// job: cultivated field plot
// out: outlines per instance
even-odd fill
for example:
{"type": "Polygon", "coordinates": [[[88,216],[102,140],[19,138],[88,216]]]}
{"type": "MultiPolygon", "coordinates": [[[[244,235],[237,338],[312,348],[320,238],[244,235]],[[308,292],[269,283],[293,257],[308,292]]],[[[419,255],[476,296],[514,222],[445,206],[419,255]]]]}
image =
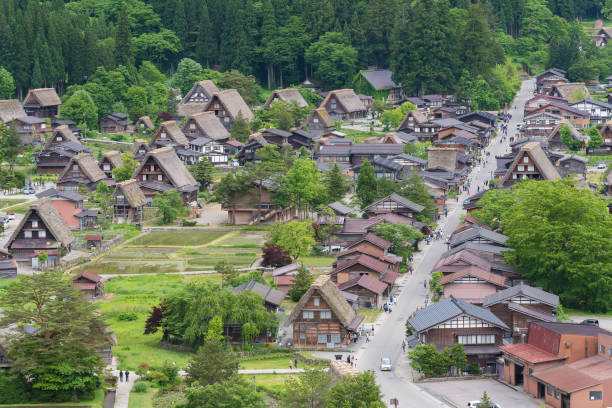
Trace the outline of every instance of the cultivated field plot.
{"type": "Polygon", "coordinates": [[[129,246],[197,246],[204,245],[229,233],[228,232],[222,231],[187,230],[185,231],[153,231],[131,242],[129,246]]]}

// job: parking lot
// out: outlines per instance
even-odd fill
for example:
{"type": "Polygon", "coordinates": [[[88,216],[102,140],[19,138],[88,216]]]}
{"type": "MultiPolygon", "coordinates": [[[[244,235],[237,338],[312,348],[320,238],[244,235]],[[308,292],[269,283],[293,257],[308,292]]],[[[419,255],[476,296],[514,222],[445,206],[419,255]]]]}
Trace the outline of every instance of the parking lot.
{"type": "Polygon", "coordinates": [[[448,403],[450,403],[459,408],[466,407],[469,401],[479,400],[485,390],[492,401],[500,405],[501,408],[539,408],[543,402],[535,399],[526,393],[517,391],[495,380],[483,379],[479,380],[445,381],[417,384],[421,387],[425,389],[430,393],[448,403]]]}

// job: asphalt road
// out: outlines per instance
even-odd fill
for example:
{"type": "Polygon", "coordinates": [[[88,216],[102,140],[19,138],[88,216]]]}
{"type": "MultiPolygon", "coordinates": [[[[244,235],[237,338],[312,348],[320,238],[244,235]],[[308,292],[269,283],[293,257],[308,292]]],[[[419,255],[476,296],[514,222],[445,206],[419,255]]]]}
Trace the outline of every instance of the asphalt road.
{"type": "MultiPolygon", "coordinates": [[[[442,254],[447,250],[444,240],[437,240],[428,245],[421,245],[423,250],[415,260],[416,264],[414,276],[404,276],[399,290],[400,294],[396,305],[392,307],[393,312],[376,328],[372,340],[358,352],[358,368],[363,371],[374,370],[377,374],[377,380],[384,395],[383,401],[388,404],[391,398],[398,398],[400,407],[415,407],[436,408],[449,406],[412,382],[412,372],[401,348],[405,330],[405,320],[419,307],[423,307],[428,291],[423,285],[424,280],[429,281],[431,270],[442,254]],[[379,372],[380,357],[390,357],[393,363],[394,370],[390,372],[379,372]]],[[[496,166],[495,156],[509,151],[509,138],[502,142],[498,135],[485,150],[491,153],[486,162],[474,168],[469,177],[471,181],[470,194],[477,193],[477,186],[483,186],[490,178],[496,166]]],[[[509,136],[516,132],[516,125],[522,122],[524,104],[531,96],[535,87],[535,80],[523,81],[520,92],[515,99],[516,109],[510,108],[510,112],[513,116],[509,123],[509,136]]],[[[459,202],[450,202],[448,217],[439,221],[439,227],[448,235],[457,227],[464,212],[461,205],[462,201],[468,196],[466,191],[459,198],[459,202]]]]}

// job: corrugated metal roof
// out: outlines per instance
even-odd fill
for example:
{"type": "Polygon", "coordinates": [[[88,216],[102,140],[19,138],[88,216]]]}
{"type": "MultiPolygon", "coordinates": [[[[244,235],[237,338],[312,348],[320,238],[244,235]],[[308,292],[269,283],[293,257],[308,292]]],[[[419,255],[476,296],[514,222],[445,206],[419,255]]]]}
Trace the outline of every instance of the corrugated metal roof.
{"type": "Polygon", "coordinates": [[[482,305],[486,307],[493,305],[517,296],[524,296],[541,302],[554,307],[558,307],[559,303],[559,297],[556,295],[545,291],[539,288],[532,287],[521,282],[519,285],[508,288],[487,297],[482,305]]]}

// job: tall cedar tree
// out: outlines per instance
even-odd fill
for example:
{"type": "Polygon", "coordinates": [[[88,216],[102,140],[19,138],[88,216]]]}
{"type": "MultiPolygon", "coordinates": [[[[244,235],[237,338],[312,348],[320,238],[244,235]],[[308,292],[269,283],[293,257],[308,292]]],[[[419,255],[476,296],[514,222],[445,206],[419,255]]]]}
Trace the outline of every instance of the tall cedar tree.
{"type": "Polygon", "coordinates": [[[328,202],[332,202],[341,200],[346,194],[350,189],[350,184],[348,178],[343,174],[341,169],[335,163],[332,170],[328,172],[323,174],[323,182],[326,189],[328,202]]]}
{"type": "Polygon", "coordinates": [[[356,193],[357,197],[362,208],[364,208],[373,203],[377,197],[377,181],[373,167],[369,160],[365,159],[361,166],[357,182],[356,193]]]}
{"type": "Polygon", "coordinates": [[[133,66],[134,62],[131,34],[126,8],[124,6],[119,15],[118,24],[116,32],[116,43],[115,60],[117,65],[122,65],[128,67],[133,66]]]}
{"type": "Polygon", "coordinates": [[[102,367],[98,352],[107,343],[103,335],[105,325],[103,319],[96,311],[96,306],[86,300],[81,292],[73,288],[70,278],[58,272],[49,272],[32,275],[20,275],[16,282],[6,290],[0,298],[0,306],[3,310],[3,315],[0,321],[0,328],[19,327],[23,329],[6,331],[4,340],[8,342],[8,347],[13,372],[20,376],[27,377],[31,387],[35,390],[45,390],[46,400],[57,398],[65,400],[86,392],[92,392],[99,384],[102,367]],[[34,333],[25,333],[24,327],[31,327],[34,333]]]}
{"type": "Polygon", "coordinates": [[[201,385],[211,384],[224,381],[236,374],[238,370],[239,360],[236,354],[230,349],[226,349],[222,341],[218,339],[207,339],[190,362],[186,370],[187,374],[187,382],[190,384],[197,381],[201,385]]]}
{"type": "Polygon", "coordinates": [[[302,296],[306,293],[314,280],[314,276],[305,268],[301,267],[295,277],[294,283],[287,293],[293,302],[298,302],[302,296]]]}
{"type": "Polygon", "coordinates": [[[214,169],[212,164],[207,157],[203,157],[201,161],[199,161],[197,165],[191,166],[189,169],[195,180],[200,183],[200,189],[203,190],[210,184],[212,183],[213,179],[212,173],[214,169]]]}
{"type": "Polygon", "coordinates": [[[214,62],[217,54],[215,38],[211,23],[207,4],[204,1],[200,15],[200,20],[196,44],[196,58],[207,67],[210,67],[214,62]]]}

